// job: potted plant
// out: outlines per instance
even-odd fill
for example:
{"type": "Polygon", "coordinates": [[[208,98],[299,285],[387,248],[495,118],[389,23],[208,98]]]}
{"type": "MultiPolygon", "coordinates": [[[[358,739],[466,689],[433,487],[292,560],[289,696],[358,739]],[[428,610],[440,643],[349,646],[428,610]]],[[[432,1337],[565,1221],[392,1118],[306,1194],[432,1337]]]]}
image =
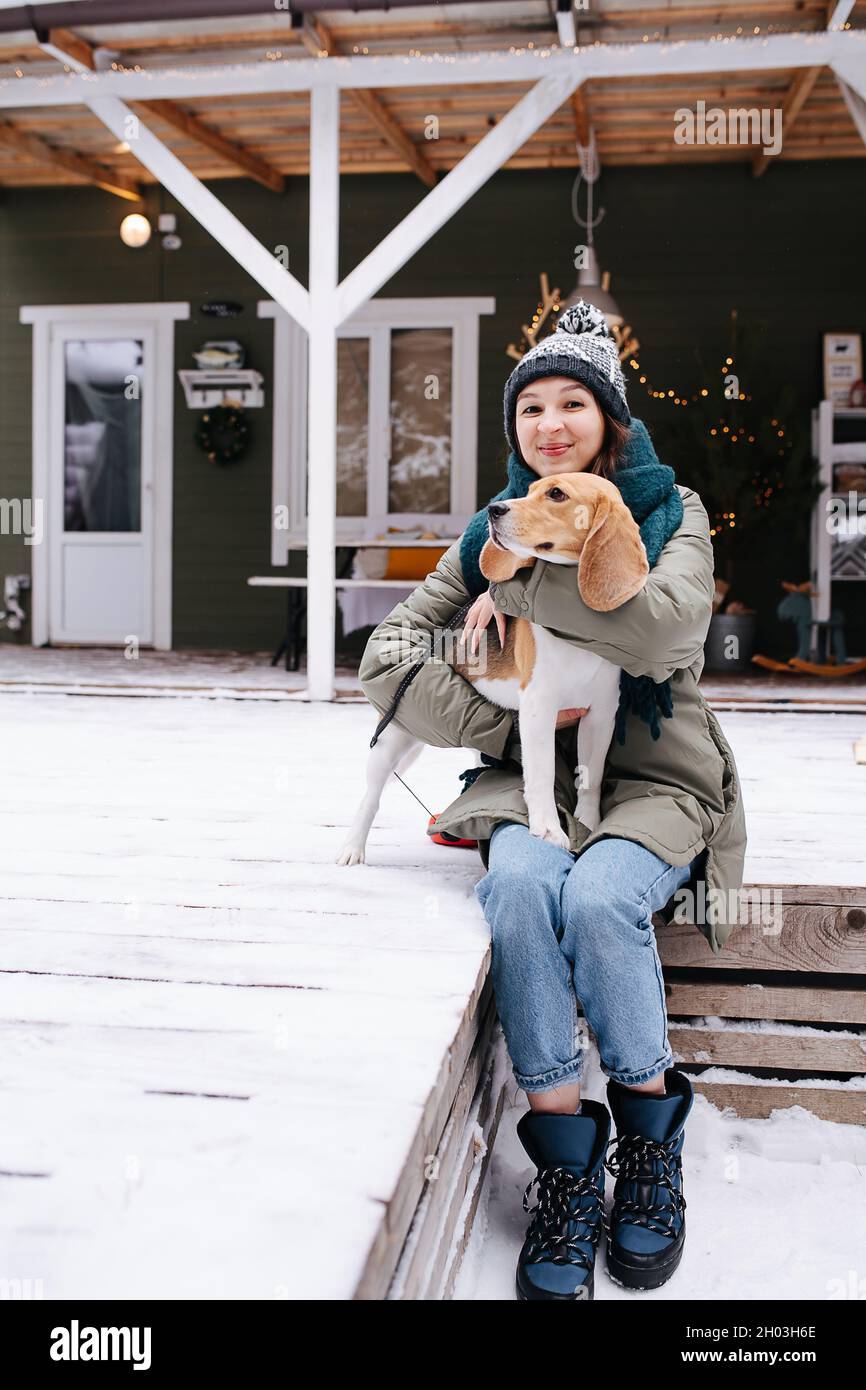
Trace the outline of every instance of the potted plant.
{"type": "Polygon", "coordinates": [[[730,348],[719,370],[708,372],[696,351],[704,383],[668,424],[657,427],[661,457],[675,468],[678,481],[697,490],[707,510],[714,549],[717,593],[705,649],[706,669],[750,670],[757,615],[735,588],[743,554],[760,543],[769,526],[784,528],[792,548],[806,539],[812,506],[821,489],[816,462],[812,459],[809,427],[790,385],[779,386],[765,364],[772,361],[764,323],[739,324],[736,309],[731,314],[730,348]]]}

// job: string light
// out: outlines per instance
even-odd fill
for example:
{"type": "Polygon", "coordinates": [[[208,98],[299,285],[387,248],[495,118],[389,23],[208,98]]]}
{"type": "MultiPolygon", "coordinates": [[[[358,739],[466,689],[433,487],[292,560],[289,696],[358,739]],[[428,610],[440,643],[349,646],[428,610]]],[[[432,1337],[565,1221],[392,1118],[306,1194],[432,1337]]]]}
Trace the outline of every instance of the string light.
{"type": "MultiPolygon", "coordinates": [[[[739,442],[754,445],[758,443],[757,435],[746,432],[746,427],[742,425],[733,429],[721,417],[716,424],[709,427],[707,436],[721,443],[726,439],[731,444],[739,442]]],[[[671,388],[657,388],[645,374],[639,374],[638,381],[652,398],[679,406],[686,406],[689,402],[685,396],[671,388]]],[[[736,515],[733,511],[714,516],[714,524],[710,528],[711,538],[719,535],[726,529],[736,529],[736,515]]],[[[764,487],[755,492],[755,505],[759,507],[766,506],[774,491],[779,491],[785,485],[779,480],[775,489],[764,477],[764,487]]],[[[722,375],[733,375],[734,356],[727,356],[721,368],[722,375]]],[[[787,433],[778,420],[772,419],[770,423],[778,438],[785,439],[787,433]]],[[[696,402],[709,396],[709,388],[703,387],[690,396],[691,401],[696,402]]],[[[752,396],[747,392],[739,391],[736,397],[725,397],[730,400],[752,402],[752,396]]],[[[631,368],[637,372],[642,372],[637,358],[633,357],[628,360],[631,368]]],[[[777,450],[778,457],[785,457],[785,447],[777,450]]],[[[757,484],[759,479],[755,476],[752,483],[757,484]]]]}

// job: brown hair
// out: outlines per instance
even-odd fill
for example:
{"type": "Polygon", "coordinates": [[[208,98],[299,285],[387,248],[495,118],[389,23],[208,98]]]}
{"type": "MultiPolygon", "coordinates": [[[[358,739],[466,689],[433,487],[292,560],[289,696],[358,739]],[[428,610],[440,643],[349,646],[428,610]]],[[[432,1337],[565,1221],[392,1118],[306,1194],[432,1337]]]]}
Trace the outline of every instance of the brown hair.
{"type": "Polygon", "coordinates": [[[617,420],[602,408],[605,427],[601,449],[593,462],[586,471],[611,479],[617,468],[622,454],[630,435],[630,427],[617,420]]]}

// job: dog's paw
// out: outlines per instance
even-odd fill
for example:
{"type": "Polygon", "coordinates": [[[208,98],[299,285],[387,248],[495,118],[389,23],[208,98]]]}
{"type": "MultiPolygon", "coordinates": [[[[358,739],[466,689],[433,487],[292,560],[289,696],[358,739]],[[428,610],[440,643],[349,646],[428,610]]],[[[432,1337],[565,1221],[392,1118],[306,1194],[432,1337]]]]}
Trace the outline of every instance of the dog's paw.
{"type": "Polygon", "coordinates": [[[531,834],[539,838],[566,850],[570,849],[570,841],[568,836],[558,822],[531,822],[529,828],[531,834]]]}
{"type": "Polygon", "coordinates": [[[365,862],[365,845],[357,845],[350,842],[344,845],[336,860],[337,865],[352,865],[365,862]]]}

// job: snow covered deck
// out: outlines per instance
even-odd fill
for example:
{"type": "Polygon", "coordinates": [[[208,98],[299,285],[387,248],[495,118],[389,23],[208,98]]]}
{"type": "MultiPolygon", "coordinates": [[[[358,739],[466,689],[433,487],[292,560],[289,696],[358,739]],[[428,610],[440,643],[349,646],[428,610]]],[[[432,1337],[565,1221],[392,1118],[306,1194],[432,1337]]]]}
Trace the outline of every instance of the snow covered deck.
{"type": "MultiPolygon", "coordinates": [[[[387,1249],[408,1200],[410,1218],[423,1184],[424,1164],[467,1060],[487,964],[487,930],[471,891],[478,874],[476,854],[437,849],[423,833],[424,816],[406,794],[388,795],[367,866],[340,869],[333,861],[361,781],[372,716],[370,708],[186,699],[79,698],[0,694],[5,742],[2,823],[2,968],[0,972],[0,1050],[5,1097],[0,1153],[4,1195],[0,1227],[4,1274],[42,1279],[45,1297],[249,1298],[382,1296],[397,1253],[387,1249]]],[[[467,756],[458,751],[427,761],[419,781],[427,798],[450,797],[467,756]]]]}
{"type": "MultiPolygon", "coordinates": [[[[424,1179],[424,1167],[471,1053],[488,966],[488,931],[471,889],[483,871],[476,852],[435,847],[425,834],[426,813],[398,783],[389,788],[362,867],[340,868],[333,861],[363,783],[365,752],[376,717],[365,703],[310,704],[301,698],[213,698],[162,688],[163,698],[68,694],[70,654],[53,652],[54,671],[66,679],[42,689],[17,654],[0,656],[0,707],[5,735],[1,854],[3,903],[0,1031],[6,1121],[0,1132],[0,1237],[6,1277],[42,1279],[45,1298],[383,1298],[424,1179]]],[[[854,764],[852,742],[865,731],[863,715],[737,711],[721,715],[741,770],[751,838],[746,883],[866,884],[866,768],[854,764]]],[[[428,749],[405,779],[431,811],[453,798],[471,753],[428,749]]]]}
{"type": "MultiPolygon", "coordinates": [[[[0,644],[0,690],[43,690],[84,694],[116,693],[215,698],[306,699],[307,676],[303,655],[299,671],[287,672],[282,665],[270,666],[270,653],[238,653],[195,651],[141,651],[137,660],[128,659],[116,648],[37,648],[0,644]]],[[[733,675],[705,672],[700,686],[715,710],[742,708],[761,709],[784,708],[866,712],[866,678],[862,675],[826,681],[808,676],[771,674],[756,667],[754,673],[733,675]]],[[[338,666],[336,674],[337,697],[365,701],[354,669],[338,666]]]]}

